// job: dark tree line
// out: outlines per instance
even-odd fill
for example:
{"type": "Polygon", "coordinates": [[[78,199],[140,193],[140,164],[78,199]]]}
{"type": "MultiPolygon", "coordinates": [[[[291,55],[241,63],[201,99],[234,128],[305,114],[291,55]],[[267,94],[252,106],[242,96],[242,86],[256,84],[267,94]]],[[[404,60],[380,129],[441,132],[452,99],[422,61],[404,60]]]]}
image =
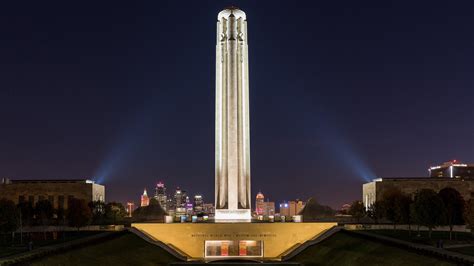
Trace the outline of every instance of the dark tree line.
{"type": "Polygon", "coordinates": [[[0,199],[0,233],[4,236],[17,230],[22,226],[37,226],[60,225],[68,225],[79,229],[90,224],[114,224],[123,223],[126,216],[126,211],[122,203],[112,202],[105,204],[102,202],[92,202],[88,203],[84,200],[73,198],[68,201],[68,209],[54,208],[50,201],[46,200],[38,200],[35,205],[28,201],[23,201],[16,205],[13,201],[5,199],[0,199]]]}
{"type": "Polygon", "coordinates": [[[423,189],[419,190],[411,197],[403,193],[397,189],[392,189],[385,192],[381,200],[377,201],[366,209],[363,205],[361,201],[355,201],[348,212],[359,222],[360,218],[365,216],[369,217],[376,223],[383,219],[390,221],[395,229],[398,224],[417,225],[419,230],[420,225],[428,228],[430,239],[432,229],[438,226],[449,226],[450,230],[450,239],[452,239],[452,231],[454,225],[462,225],[466,223],[472,226],[474,225],[474,201],[465,202],[463,198],[457,190],[453,188],[448,187],[441,190],[437,193],[431,189],[423,189]]]}
{"type": "Polygon", "coordinates": [[[135,221],[162,221],[164,216],[166,213],[156,199],[152,198],[150,201],[148,206],[140,207],[134,210],[133,212],[133,216],[135,221]]]}

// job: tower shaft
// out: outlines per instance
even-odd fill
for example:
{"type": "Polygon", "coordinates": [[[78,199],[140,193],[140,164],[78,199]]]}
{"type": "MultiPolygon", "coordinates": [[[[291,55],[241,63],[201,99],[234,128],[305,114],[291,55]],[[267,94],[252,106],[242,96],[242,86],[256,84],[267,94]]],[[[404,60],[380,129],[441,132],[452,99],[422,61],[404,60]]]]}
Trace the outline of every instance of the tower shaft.
{"type": "Polygon", "coordinates": [[[248,59],[247,32],[247,25],[245,13],[239,9],[232,8],[221,11],[218,16],[217,29],[216,62],[216,131],[215,156],[216,220],[223,219],[250,219],[250,157],[249,112],[248,59]]]}

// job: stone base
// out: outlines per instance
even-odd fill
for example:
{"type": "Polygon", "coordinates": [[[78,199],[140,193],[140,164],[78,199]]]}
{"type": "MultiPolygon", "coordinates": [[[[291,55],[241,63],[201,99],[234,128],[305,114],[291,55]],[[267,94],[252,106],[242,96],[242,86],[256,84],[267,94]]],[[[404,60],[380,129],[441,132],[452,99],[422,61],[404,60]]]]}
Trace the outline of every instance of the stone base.
{"type": "Polygon", "coordinates": [[[249,209],[239,209],[235,210],[223,209],[216,209],[215,212],[215,216],[214,218],[215,222],[229,222],[233,223],[234,222],[251,222],[251,210],[249,209]]]}
{"type": "MultiPolygon", "coordinates": [[[[227,259],[225,257],[219,258],[210,258],[206,256],[205,249],[206,242],[213,241],[262,241],[263,253],[260,258],[252,258],[252,260],[271,261],[279,261],[284,256],[288,254],[307,241],[315,239],[328,230],[337,225],[336,223],[288,223],[175,223],[171,224],[157,223],[135,223],[131,226],[147,235],[151,239],[155,241],[159,241],[191,260],[209,261],[219,259],[227,259]]],[[[236,257],[229,257],[228,259],[236,259],[236,257]]]]}

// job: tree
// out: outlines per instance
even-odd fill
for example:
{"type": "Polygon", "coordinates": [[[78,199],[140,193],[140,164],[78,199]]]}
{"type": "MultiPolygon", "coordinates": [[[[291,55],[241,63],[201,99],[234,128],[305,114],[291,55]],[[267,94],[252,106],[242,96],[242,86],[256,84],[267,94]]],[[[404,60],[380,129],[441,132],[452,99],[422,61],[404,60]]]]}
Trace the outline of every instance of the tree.
{"type": "Polygon", "coordinates": [[[92,213],[85,200],[73,198],[69,200],[68,204],[67,217],[69,226],[74,227],[76,227],[79,232],[80,227],[82,227],[88,225],[91,220],[92,216],[92,213]]]}
{"type": "Polygon", "coordinates": [[[394,231],[396,228],[396,224],[400,224],[405,223],[410,224],[410,207],[411,199],[400,191],[399,189],[388,190],[383,196],[383,200],[382,203],[384,211],[384,216],[393,223],[394,231]]]}
{"type": "Polygon", "coordinates": [[[348,212],[351,216],[355,218],[358,223],[359,223],[360,219],[366,215],[366,210],[362,202],[363,201],[359,201],[355,200],[351,205],[348,212]]]}
{"type": "Polygon", "coordinates": [[[402,197],[399,198],[399,204],[397,209],[398,215],[398,223],[403,224],[408,224],[408,229],[410,236],[411,234],[411,225],[413,221],[412,216],[411,208],[413,201],[408,195],[402,194],[402,197]]]}
{"type": "Polygon", "coordinates": [[[437,226],[443,223],[445,216],[445,207],[443,201],[439,195],[435,191],[431,189],[421,189],[415,193],[415,198],[414,202],[413,209],[414,220],[420,225],[428,227],[429,231],[429,238],[431,238],[432,229],[437,226]]]}
{"type": "Polygon", "coordinates": [[[1,233],[5,236],[6,233],[10,233],[16,231],[19,225],[19,212],[16,207],[14,202],[10,200],[4,199],[0,199],[0,233],[1,233]]]}
{"type": "Polygon", "coordinates": [[[384,206],[382,202],[383,201],[375,201],[367,210],[367,216],[371,218],[375,223],[378,223],[380,219],[382,219],[384,216],[385,215],[384,206]]]}
{"type": "Polygon", "coordinates": [[[91,210],[92,216],[92,223],[97,224],[101,224],[104,222],[106,207],[104,202],[102,201],[91,201],[88,205],[91,210]]]}
{"type": "Polygon", "coordinates": [[[117,220],[122,221],[125,216],[126,218],[126,211],[124,206],[120,203],[114,202],[109,202],[111,203],[107,203],[105,207],[105,215],[108,221],[113,221],[113,224],[116,224],[117,220]]]}
{"type": "Polygon", "coordinates": [[[304,207],[300,212],[300,213],[305,221],[312,221],[320,219],[320,218],[334,216],[335,212],[333,209],[328,206],[321,205],[315,198],[310,198],[306,203],[304,207]]]}
{"type": "Polygon", "coordinates": [[[30,225],[34,224],[33,223],[35,211],[34,210],[32,202],[28,201],[21,201],[17,206],[21,214],[21,217],[23,226],[30,225]]]}
{"type": "Polygon", "coordinates": [[[149,201],[149,205],[159,205],[160,204],[156,198],[151,198],[149,201]]]}
{"type": "Polygon", "coordinates": [[[452,231],[454,225],[464,224],[463,214],[465,202],[463,198],[459,192],[453,188],[447,187],[439,191],[439,195],[443,202],[445,207],[445,223],[449,226],[450,230],[450,240],[452,240],[452,231]]]}
{"type": "Polygon", "coordinates": [[[164,216],[166,213],[163,209],[160,204],[156,204],[158,205],[149,205],[144,207],[140,207],[134,210],[132,215],[135,221],[140,221],[159,220],[163,220],[164,216]]]}
{"type": "Polygon", "coordinates": [[[53,217],[54,213],[54,210],[52,205],[50,201],[46,200],[41,200],[36,203],[34,211],[35,211],[36,221],[37,219],[38,224],[43,225],[43,226],[48,225],[53,217]]]}
{"type": "Polygon", "coordinates": [[[474,198],[473,200],[472,198],[468,200],[465,205],[463,218],[464,218],[466,222],[470,227],[472,232],[472,228],[474,227],[474,198]]]}

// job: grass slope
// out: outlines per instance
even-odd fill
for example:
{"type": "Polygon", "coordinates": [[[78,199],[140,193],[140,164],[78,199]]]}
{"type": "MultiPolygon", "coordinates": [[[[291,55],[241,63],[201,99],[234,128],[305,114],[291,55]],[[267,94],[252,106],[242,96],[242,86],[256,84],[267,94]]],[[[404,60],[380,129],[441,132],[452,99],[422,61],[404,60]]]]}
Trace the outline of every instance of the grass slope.
{"type": "MultiPolygon", "coordinates": [[[[368,240],[342,232],[340,232],[319,244],[309,247],[291,260],[309,265],[401,265],[405,266],[414,265],[455,265],[443,260],[418,254],[413,252],[374,241],[368,240]]],[[[167,263],[176,261],[178,260],[162,249],[150,244],[129,232],[115,238],[96,244],[47,257],[31,262],[31,265],[148,265],[166,265],[167,263]]]]}
{"type": "Polygon", "coordinates": [[[31,265],[106,265],[166,265],[170,262],[177,261],[177,259],[164,250],[145,241],[130,233],[127,233],[104,242],[92,245],[62,253],[50,256],[31,262],[31,265]]]}
{"type": "Polygon", "coordinates": [[[343,232],[339,232],[321,243],[310,247],[292,259],[292,261],[303,263],[306,265],[395,265],[402,265],[406,266],[413,265],[456,265],[445,261],[435,258],[422,255],[403,249],[391,246],[381,243],[357,237],[343,232]]]}

